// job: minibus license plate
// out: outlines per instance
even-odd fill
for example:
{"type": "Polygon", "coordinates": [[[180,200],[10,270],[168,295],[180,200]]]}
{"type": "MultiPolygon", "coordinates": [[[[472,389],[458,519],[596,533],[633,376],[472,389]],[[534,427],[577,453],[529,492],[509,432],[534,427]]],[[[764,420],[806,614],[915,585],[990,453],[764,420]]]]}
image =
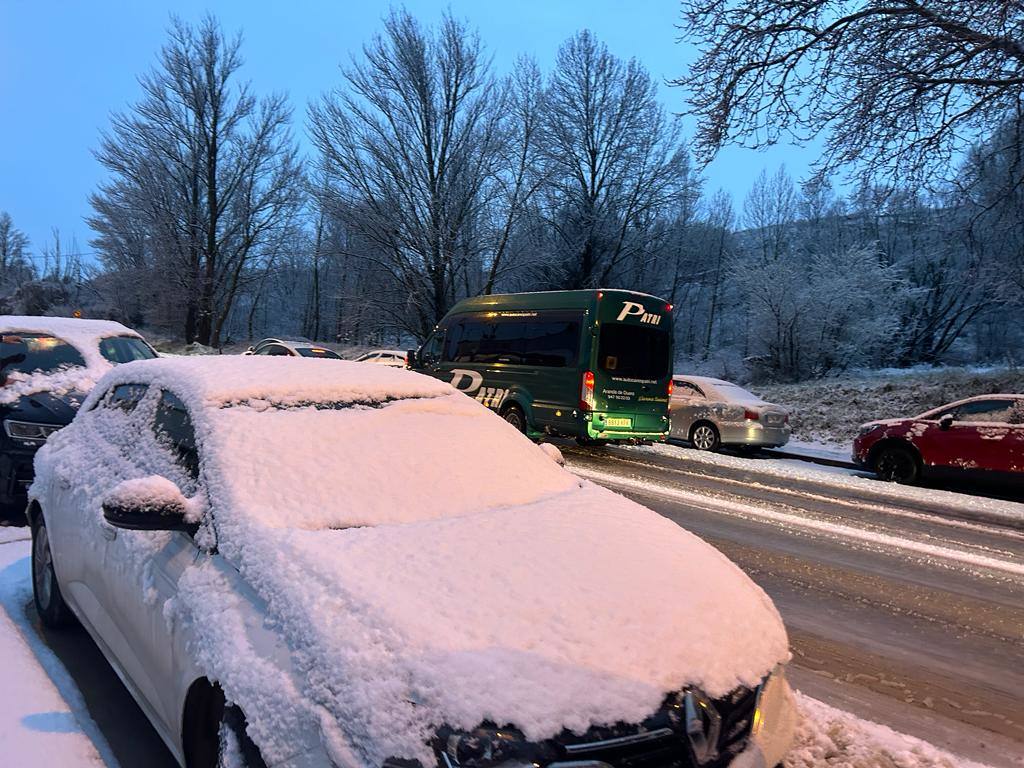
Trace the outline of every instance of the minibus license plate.
{"type": "Polygon", "coordinates": [[[632,422],[631,418],[619,417],[608,417],[606,420],[606,427],[622,427],[629,428],[632,426],[632,422]]]}

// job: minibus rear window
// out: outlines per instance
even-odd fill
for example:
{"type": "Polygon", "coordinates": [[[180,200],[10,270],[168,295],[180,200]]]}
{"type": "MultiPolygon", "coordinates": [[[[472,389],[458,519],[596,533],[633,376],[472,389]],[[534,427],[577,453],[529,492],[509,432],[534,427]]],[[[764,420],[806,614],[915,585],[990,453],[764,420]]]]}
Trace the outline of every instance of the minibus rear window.
{"type": "Polygon", "coordinates": [[[649,380],[660,380],[668,374],[671,350],[671,342],[669,333],[663,330],[622,323],[603,323],[600,332],[598,366],[603,371],[615,377],[649,380]]]}

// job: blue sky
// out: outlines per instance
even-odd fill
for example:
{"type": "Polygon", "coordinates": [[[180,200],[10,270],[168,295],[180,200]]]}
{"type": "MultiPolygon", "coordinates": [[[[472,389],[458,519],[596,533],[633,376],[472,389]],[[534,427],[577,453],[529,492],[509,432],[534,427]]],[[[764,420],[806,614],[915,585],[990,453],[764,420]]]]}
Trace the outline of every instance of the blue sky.
{"type": "MultiPolygon", "coordinates": [[[[306,103],[340,83],[340,69],[379,28],[390,4],[373,0],[321,2],[179,2],[169,5],[153,2],[0,0],[0,206],[31,239],[35,254],[51,239],[51,228],[59,227],[63,241],[76,237],[80,250],[89,252],[88,196],[104,175],[91,153],[112,112],[124,109],[140,96],[136,77],[153,66],[172,13],[196,22],[208,11],[214,13],[227,31],[243,30],[244,77],[252,82],[254,92],[287,91],[295,109],[296,133],[302,139],[306,103]]],[[[637,57],[660,82],[680,76],[696,51],[677,42],[678,3],[673,0],[519,0],[511,3],[408,0],[404,6],[423,21],[434,22],[446,7],[478,29],[500,72],[506,71],[521,52],[534,56],[546,71],[562,41],[583,27],[592,29],[618,57],[637,57]]],[[[796,178],[802,175],[813,158],[811,150],[780,146],[765,152],[729,148],[704,171],[709,191],[721,186],[733,194],[738,208],[751,182],[763,166],[773,170],[783,163],[796,178]]],[[[662,98],[670,112],[683,109],[683,94],[679,89],[662,87],[662,98]]]]}

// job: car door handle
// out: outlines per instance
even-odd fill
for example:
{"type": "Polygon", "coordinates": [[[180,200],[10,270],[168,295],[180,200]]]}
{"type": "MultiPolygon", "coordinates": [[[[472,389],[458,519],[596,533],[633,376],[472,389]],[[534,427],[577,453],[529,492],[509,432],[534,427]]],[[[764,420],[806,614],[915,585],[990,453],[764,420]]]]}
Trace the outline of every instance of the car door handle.
{"type": "Polygon", "coordinates": [[[114,541],[117,537],[117,529],[109,525],[101,524],[101,531],[104,538],[109,541],[114,541]]]}

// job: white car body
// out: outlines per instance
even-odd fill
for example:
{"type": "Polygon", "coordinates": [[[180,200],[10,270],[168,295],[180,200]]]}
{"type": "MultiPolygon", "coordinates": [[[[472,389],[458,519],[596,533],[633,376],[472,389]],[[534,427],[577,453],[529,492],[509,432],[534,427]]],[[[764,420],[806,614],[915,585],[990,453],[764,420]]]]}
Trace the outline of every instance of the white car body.
{"type": "Polygon", "coordinates": [[[38,456],[29,517],[45,523],[58,589],[183,766],[191,698],[214,682],[246,714],[248,733],[270,766],[375,768],[395,756],[436,764],[426,740],[443,724],[465,733],[485,720],[516,724],[531,743],[616,722],[638,723],[666,701],[685,701],[693,748],[717,729],[692,703],[757,699],[734,767],[774,766],[783,759],[794,731],[794,703],[780,666],[789,658],[787,636],[772,602],[742,571],[704,542],[642,506],[573,476],[490,411],[434,379],[379,366],[228,356],[155,360],[119,366],[99,383],[73,423],[52,438],[38,456]],[[154,509],[177,497],[196,528],[187,532],[125,530],[108,523],[114,502],[154,509]],[[393,456],[398,433],[423,450],[393,456]]]}

